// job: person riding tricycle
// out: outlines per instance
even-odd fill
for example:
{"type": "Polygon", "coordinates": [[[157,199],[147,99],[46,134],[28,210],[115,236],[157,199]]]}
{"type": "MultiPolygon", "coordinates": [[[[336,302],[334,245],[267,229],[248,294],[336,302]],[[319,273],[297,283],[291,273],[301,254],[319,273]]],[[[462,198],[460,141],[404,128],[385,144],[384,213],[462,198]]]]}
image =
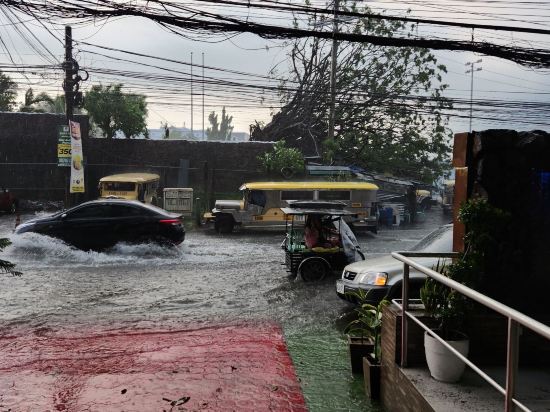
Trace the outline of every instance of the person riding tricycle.
{"type": "Polygon", "coordinates": [[[289,207],[281,208],[286,217],[286,234],[282,247],[285,251],[285,263],[288,271],[294,276],[300,275],[304,281],[320,280],[330,273],[336,271],[340,271],[348,264],[365,258],[355,236],[343,218],[354,214],[344,209],[346,205],[342,202],[334,201],[294,201],[289,203],[289,207]]]}

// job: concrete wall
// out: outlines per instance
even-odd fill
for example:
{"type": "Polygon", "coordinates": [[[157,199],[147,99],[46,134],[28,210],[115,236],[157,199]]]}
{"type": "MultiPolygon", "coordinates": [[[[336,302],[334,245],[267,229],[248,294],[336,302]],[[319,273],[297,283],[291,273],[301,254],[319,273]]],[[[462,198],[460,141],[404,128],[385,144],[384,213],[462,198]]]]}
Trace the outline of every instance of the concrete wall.
{"type": "MultiPolygon", "coordinates": [[[[151,140],[117,139],[97,139],[88,137],[88,120],[86,116],[79,116],[83,138],[83,148],[86,165],[86,199],[97,197],[97,185],[99,178],[109,174],[132,171],[145,171],[157,173],[161,176],[161,187],[177,186],[181,159],[189,160],[188,179],[188,186],[193,187],[196,192],[209,192],[212,199],[214,192],[222,193],[236,192],[243,182],[263,178],[258,169],[257,156],[271,149],[272,144],[263,142],[196,142],[180,140],[155,141],[151,140]]],[[[11,189],[22,199],[64,200],[67,186],[69,168],[57,167],[57,126],[65,123],[64,115],[15,113],[0,113],[0,185],[11,189]]]]}
{"type": "Polygon", "coordinates": [[[550,283],[547,258],[550,252],[550,133],[542,131],[520,132],[509,130],[493,129],[475,133],[455,135],[454,158],[453,164],[456,172],[455,194],[455,246],[465,229],[456,219],[456,214],[461,203],[470,198],[485,198],[491,205],[509,213],[509,223],[499,225],[498,244],[485,251],[484,271],[479,291],[501,302],[536,318],[547,318],[550,311],[546,303],[550,283]]]}

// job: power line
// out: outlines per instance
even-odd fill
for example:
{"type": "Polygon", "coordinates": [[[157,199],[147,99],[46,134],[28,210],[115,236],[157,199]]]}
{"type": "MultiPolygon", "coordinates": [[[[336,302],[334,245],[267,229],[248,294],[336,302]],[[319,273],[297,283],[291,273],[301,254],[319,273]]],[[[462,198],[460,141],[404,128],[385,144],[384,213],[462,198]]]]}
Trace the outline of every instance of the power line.
{"type": "MultiPolygon", "coordinates": [[[[339,40],[351,42],[369,43],[379,46],[408,47],[419,47],[436,50],[450,50],[471,51],[510,60],[523,65],[540,68],[550,67],[550,52],[544,49],[524,48],[481,42],[476,42],[379,36],[352,32],[341,31],[337,33],[293,27],[287,27],[253,22],[185,6],[181,3],[155,0],[150,0],[145,7],[138,3],[129,3],[121,4],[112,0],[100,0],[101,8],[96,1],[86,0],[58,0],[50,1],[47,5],[37,0],[0,0],[0,4],[8,5],[27,14],[31,13],[44,19],[63,18],[75,18],[82,21],[122,16],[143,17],[155,22],[171,32],[186,37],[188,32],[200,36],[212,33],[253,33],[265,38],[294,39],[308,37],[339,40]]],[[[470,24],[464,27],[496,30],[517,31],[531,30],[530,33],[550,34],[550,30],[534,29],[470,24]]],[[[245,8],[254,3],[234,2],[228,0],[218,0],[215,4],[237,4],[245,8]]],[[[407,22],[408,18],[397,18],[374,15],[370,18],[391,19],[407,22]]],[[[441,21],[421,21],[426,24],[441,24],[441,21]]],[[[444,22],[444,25],[463,25],[463,23],[444,22]]],[[[200,0],[206,3],[214,0],[200,0]]],[[[208,40],[199,36],[199,40],[208,40]]],[[[263,3],[274,3],[267,0],[263,3]]],[[[305,10],[312,10],[306,6],[305,10]]],[[[418,18],[411,21],[417,22],[418,18]]]]}

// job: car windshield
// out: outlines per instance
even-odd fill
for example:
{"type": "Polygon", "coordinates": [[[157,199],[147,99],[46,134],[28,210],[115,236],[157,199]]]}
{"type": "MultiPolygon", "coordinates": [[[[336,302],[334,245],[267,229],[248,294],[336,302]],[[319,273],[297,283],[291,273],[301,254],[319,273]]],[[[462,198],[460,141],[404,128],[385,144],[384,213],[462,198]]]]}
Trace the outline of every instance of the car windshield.
{"type": "Polygon", "coordinates": [[[452,251],[452,243],[453,233],[452,226],[444,226],[432,232],[424,238],[410,250],[420,252],[422,251],[436,253],[447,253],[452,251]]]}

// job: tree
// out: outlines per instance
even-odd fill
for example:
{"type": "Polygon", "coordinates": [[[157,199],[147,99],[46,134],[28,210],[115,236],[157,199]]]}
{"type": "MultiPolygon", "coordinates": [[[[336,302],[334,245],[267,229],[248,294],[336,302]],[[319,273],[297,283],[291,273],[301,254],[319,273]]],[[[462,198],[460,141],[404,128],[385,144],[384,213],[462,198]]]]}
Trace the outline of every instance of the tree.
{"type": "MultiPolygon", "coordinates": [[[[61,114],[66,112],[65,102],[65,98],[64,95],[57,95],[53,100],[48,112],[61,114]]],[[[81,110],[77,108],[73,108],[75,113],[79,113],[82,111],[81,110]]]]}
{"type": "MultiPolygon", "coordinates": [[[[446,119],[442,112],[451,105],[441,95],[448,85],[442,84],[442,75],[446,70],[427,49],[383,47],[366,44],[340,43],[338,50],[338,66],[336,88],[335,139],[327,139],[330,97],[331,40],[309,38],[293,41],[288,54],[290,73],[281,84],[282,109],[273,116],[271,123],[263,128],[253,128],[252,139],[273,141],[285,138],[291,145],[302,147],[303,151],[321,155],[328,161],[359,165],[375,171],[386,172],[428,180],[441,173],[446,163],[449,150],[450,133],[446,128],[446,119]]],[[[413,25],[408,26],[401,22],[378,19],[359,19],[341,26],[344,31],[390,37],[397,32],[408,32],[412,35],[413,25]]],[[[326,17],[313,15],[307,23],[311,29],[331,22],[326,17]]],[[[343,3],[343,9],[355,11],[359,8],[354,0],[343,3]]]]}
{"type": "Polygon", "coordinates": [[[0,72],[0,111],[11,111],[15,108],[16,104],[17,90],[17,84],[12,81],[10,77],[0,72]]]}
{"type": "Polygon", "coordinates": [[[122,92],[123,84],[112,84],[107,86],[99,85],[95,85],[86,93],[84,101],[84,107],[90,116],[93,123],[101,129],[104,137],[110,138],[114,137],[117,131],[122,131],[127,138],[135,137],[142,133],[147,137],[148,136],[146,124],[147,110],[146,96],[134,94],[129,94],[122,92]]]}
{"type": "Polygon", "coordinates": [[[50,108],[54,107],[54,100],[46,92],[42,92],[35,96],[32,88],[30,88],[26,91],[23,105],[20,108],[20,112],[37,112],[39,113],[50,112],[50,108]]]}
{"type": "Polygon", "coordinates": [[[206,133],[208,140],[230,140],[233,129],[234,128],[231,124],[233,116],[228,116],[226,113],[225,107],[222,107],[221,121],[218,121],[218,115],[214,111],[209,114],[208,119],[212,127],[208,127],[206,133]]]}
{"type": "Polygon", "coordinates": [[[298,149],[286,147],[284,140],[280,140],[274,144],[272,152],[267,152],[258,157],[261,167],[267,174],[281,175],[286,178],[290,178],[296,174],[304,171],[305,165],[303,155],[298,149]]]}
{"type": "MultiPolygon", "coordinates": [[[[21,275],[21,273],[15,270],[15,264],[12,263],[8,261],[1,259],[0,260],[0,273],[8,273],[17,276],[21,275]]],[[[2,252],[4,248],[5,248],[11,244],[11,243],[8,239],[4,238],[0,238],[0,252],[2,252]]]]}
{"type": "Polygon", "coordinates": [[[146,121],[147,113],[147,108],[146,97],[142,95],[128,94],[124,96],[125,105],[123,105],[124,109],[120,113],[120,128],[127,138],[137,136],[143,132],[145,138],[149,138],[146,121]]]}

